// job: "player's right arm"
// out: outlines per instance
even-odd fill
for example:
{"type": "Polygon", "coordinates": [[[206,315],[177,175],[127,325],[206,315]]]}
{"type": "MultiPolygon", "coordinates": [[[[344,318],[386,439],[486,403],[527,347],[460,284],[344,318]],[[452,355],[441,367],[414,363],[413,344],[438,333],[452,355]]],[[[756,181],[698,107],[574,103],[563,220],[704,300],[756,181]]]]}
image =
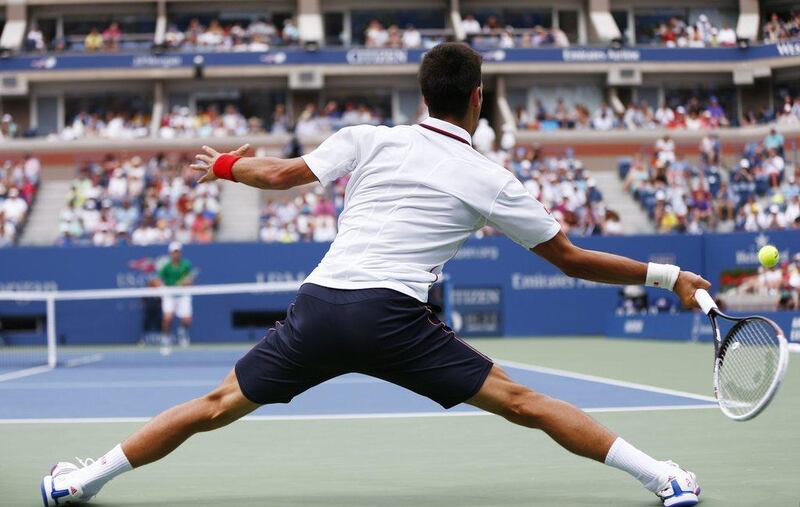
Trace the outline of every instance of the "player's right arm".
{"type": "MultiPolygon", "coordinates": [[[[326,185],[354,170],[359,159],[358,140],[374,132],[376,127],[369,125],[361,125],[341,129],[329,137],[312,152],[301,157],[289,159],[281,159],[273,157],[244,157],[237,160],[230,169],[234,180],[260,189],[287,189],[317,181],[326,185]]],[[[203,146],[203,152],[195,156],[197,161],[191,168],[205,173],[198,182],[214,181],[218,178],[214,171],[214,166],[221,154],[208,146],[203,146]]],[[[250,145],[244,145],[230,154],[242,157],[248,150],[250,145]]]]}
{"type": "MultiPolygon", "coordinates": [[[[287,189],[317,181],[317,178],[302,158],[281,159],[274,157],[243,157],[236,161],[232,168],[232,173],[235,181],[254,187],[262,189],[275,189],[280,190],[287,189]]],[[[199,179],[199,183],[214,181],[218,179],[213,170],[214,165],[219,158],[221,154],[209,146],[203,146],[203,152],[195,156],[197,162],[189,167],[206,173],[199,179]]],[[[230,153],[240,156],[247,152],[249,145],[245,145],[230,153]]]]}
{"type": "MultiPolygon", "coordinates": [[[[642,285],[647,281],[648,264],[625,257],[609,253],[584,249],[573,244],[563,232],[558,232],[553,238],[538,245],[530,250],[557,267],[568,276],[597,282],[626,285],[642,285]]],[[[709,289],[711,284],[697,274],[687,271],[680,271],[674,285],[673,290],[680,299],[683,305],[689,307],[695,307],[694,294],[697,289],[709,289]]]]}

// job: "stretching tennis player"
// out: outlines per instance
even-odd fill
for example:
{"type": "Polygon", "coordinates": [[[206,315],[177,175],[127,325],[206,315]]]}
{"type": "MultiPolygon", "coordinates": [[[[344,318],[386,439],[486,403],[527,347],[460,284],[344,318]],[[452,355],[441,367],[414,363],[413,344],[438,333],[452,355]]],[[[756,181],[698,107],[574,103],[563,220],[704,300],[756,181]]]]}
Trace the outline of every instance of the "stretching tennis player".
{"type": "Polygon", "coordinates": [[[487,223],[575,278],[615,284],[643,284],[674,290],[685,306],[695,306],[694,290],[711,286],[703,278],[672,265],[646,264],[615,255],[578,248],[560,231],[559,224],[511,173],[482,156],[470,146],[482,104],[481,56],[466,45],[448,42],[429,51],[420,66],[419,83],[431,117],[415,126],[356,126],[339,130],[308,155],[295,159],[242,158],[248,146],[223,155],[206,146],[192,167],[205,173],[201,181],[227,179],[263,189],[285,189],[318,181],[325,185],[350,173],[338,234],[323,260],[305,281],[282,323],[269,330],[265,338],[247,353],[213,392],[165,411],[92,464],[81,469],[70,463],[58,463],[42,481],[41,490],[45,506],[87,502],[115,476],[163,458],[195,433],[217,429],[239,419],[264,404],[287,403],[303,391],[344,373],[358,372],[391,382],[434,400],[447,409],[464,402],[501,416],[516,424],[542,430],[569,451],[630,473],[668,507],[696,505],[700,490],[694,474],[669,461],[657,461],[609,431],[578,408],[515,383],[487,357],[463,342],[425,307],[428,290],[465,240],[487,223]]]}

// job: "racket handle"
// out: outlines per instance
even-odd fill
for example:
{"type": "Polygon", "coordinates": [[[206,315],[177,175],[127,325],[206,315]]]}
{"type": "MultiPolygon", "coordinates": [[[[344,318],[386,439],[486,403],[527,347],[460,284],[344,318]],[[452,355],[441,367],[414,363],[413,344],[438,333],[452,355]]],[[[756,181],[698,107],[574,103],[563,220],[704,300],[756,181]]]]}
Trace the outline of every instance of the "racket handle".
{"type": "Polygon", "coordinates": [[[717,309],[717,306],[710,294],[706,290],[702,289],[697,289],[694,295],[696,301],[703,312],[708,315],[712,310],[717,309]]]}

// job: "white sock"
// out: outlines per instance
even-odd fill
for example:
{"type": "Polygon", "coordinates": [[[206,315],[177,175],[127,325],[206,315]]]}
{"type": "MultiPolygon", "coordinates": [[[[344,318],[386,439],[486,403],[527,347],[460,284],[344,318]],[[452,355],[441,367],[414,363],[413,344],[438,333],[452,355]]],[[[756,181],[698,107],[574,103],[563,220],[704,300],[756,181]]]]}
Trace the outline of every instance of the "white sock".
{"type": "Polygon", "coordinates": [[[96,495],[104,485],[112,479],[125,472],[132,470],[132,467],[124,453],[120,443],[103,456],[90,465],[82,468],[77,472],[85,495],[96,495]]]}
{"type": "Polygon", "coordinates": [[[605,460],[605,464],[626,472],[636,478],[644,487],[652,492],[656,492],[659,485],[664,476],[670,472],[668,466],[663,462],[656,460],[633,446],[621,438],[617,438],[611,447],[605,460]]]}

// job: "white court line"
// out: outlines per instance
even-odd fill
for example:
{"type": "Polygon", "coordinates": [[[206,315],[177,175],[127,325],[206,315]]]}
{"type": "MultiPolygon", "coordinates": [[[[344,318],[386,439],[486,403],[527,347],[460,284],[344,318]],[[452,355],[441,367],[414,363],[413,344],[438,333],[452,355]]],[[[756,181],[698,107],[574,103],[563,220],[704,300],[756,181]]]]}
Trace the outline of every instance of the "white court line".
{"type": "Polygon", "coordinates": [[[53,368],[47,365],[43,365],[41,366],[33,367],[4,374],[0,374],[0,382],[10,381],[38,374],[45,373],[52,370],[53,368]]]}
{"type": "Polygon", "coordinates": [[[535,372],[555,375],[606,384],[664,394],[688,398],[716,403],[716,399],[712,397],[687,392],[648,385],[624,381],[603,377],[579,373],[558,369],[531,365],[510,361],[493,359],[496,363],[500,365],[523,370],[535,372]]]}
{"type": "MultiPolygon", "coordinates": [[[[481,411],[464,411],[450,412],[441,411],[437,412],[381,413],[347,414],[290,415],[245,416],[241,421],[252,422],[293,421],[361,420],[372,419],[397,419],[420,418],[493,416],[493,414],[481,411]]],[[[140,423],[149,421],[151,417],[99,417],[95,418],[51,418],[0,419],[0,425],[23,424],[82,424],[97,423],[101,424],[120,423],[140,423]]],[[[585,409],[584,412],[591,413],[619,413],[682,410],[700,410],[717,408],[717,404],[709,405],[681,405],[667,406],[663,405],[649,406],[615,407],[601,407],[585,409]]]]}

